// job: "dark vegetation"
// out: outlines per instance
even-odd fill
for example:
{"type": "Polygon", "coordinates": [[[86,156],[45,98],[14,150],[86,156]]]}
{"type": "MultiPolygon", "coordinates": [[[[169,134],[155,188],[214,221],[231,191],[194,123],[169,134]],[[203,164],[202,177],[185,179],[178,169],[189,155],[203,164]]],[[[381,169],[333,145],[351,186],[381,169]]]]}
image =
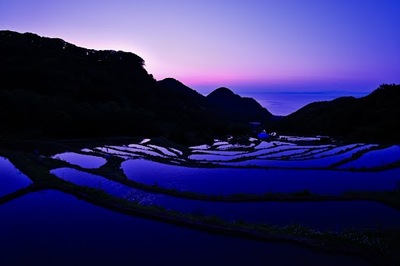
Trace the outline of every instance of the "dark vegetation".
{"type": "Polygon", "coordinates": [[[277,131],[296,132],[300,134],[317,134],[335,136],[339,136],[351,140],[373,142],[389,142],[400,143],[400,85],[390,85],[384,84],[370,94],[362,98],[346,97],[338,98],[332,101],[328,101],[311,103],[286,117],[274,126],[277,131]]]}
{"type": "Polygon", "coordinates": [[[119,51],[99,51],[77,47],[60,39],[45,38],[29,33],[22,34],[9,31],[0,31],[0,117],[2,124],[0,131],[0,138],[4,139],[95,138],[128,136],[133,137],[144,136],[149,137],[162,136],[183,144],[206,142],[212,138],[227,135],[245,135],[249,130],[249,122],[259,121],[270,130],[291,134],[324,135],[340,137],[350,140],[378,142],[400,142],[400,85],[382,85],[368,96],[362,98],[344,97],[327,102],[314,102],[286,117],[280,118],[273,115],[251,98],[243,98],[226,88],[220,88],[205,97],[176,80],[170,78],[158,82],[144,69],[144,60],[135,54],[119,51]]]}
{"type": "Polygon", "coordinates": [[[206,97],[198,93],[172,78],[157,82],[144,68],[144,60],[135,54],[118,51],[98,51],[77,47],[60,39],[45,38],[29,33],[22,34],[9,31],[0,31],[0,118],[2,122],[0,137],[8,139],[83,138],[126,136],[163,136],[181,143],[204,141],[217,135],[246,132],[249,121],[266,122],[272,115],[252,99],[242,98],[227,89],[221,89],[206,97]]]}

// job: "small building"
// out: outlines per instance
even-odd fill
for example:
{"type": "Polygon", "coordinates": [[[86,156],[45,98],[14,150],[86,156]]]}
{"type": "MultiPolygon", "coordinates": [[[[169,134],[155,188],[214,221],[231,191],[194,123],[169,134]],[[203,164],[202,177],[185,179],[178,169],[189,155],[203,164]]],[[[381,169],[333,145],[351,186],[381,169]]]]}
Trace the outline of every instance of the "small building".
{"type": "Polygon", "coordinates": [[[261,140],[268,140],[270,139],[270,135],[264,130],[262,131],[259,133],[258,133],[257,137],[261,140]]]}

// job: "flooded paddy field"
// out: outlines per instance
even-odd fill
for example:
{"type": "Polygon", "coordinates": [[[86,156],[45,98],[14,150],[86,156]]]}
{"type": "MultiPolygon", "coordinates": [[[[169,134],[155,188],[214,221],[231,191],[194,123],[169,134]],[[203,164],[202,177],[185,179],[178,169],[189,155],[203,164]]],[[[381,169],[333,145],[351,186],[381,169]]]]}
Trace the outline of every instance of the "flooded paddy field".
{"type": "MultiPolygon", "coordinates": [[[[42,182],[40,177],[31,178],[13,165],[13,158],[7,158],[7,152],[1,154],[0,193],[0,212],[21,217],[1,243],[10,242],[10,250],[15,248],[26,249],[30,242],[25,247],[11,240],[11,233],[35,239],[42,235],[41,245],[49,247],[56,230],[62,230],[59,239],[68,239],[63,249],[73,249],[74,235],[65,235],[69,227],[65,222],[53,221],[55,217],[63,214],[76,217],[70,223],[82,230],[92,223],[93,229],[84,240],[85,244],[75,248],[76,252],[91,253],[90,245],[103,245],[99,238],[109,239],[110,248],[114,240],[122,250],[110,250],[116,261],[126,255],[128,250],[136,249],[144,251],[138,261],[149,259],[147,243],[157,242],[158,250],[164,245],[168,247],[170,257],[184,246],[188,255],[191,249],[200,249],[209,255],[215,254],[205,246],[211,241],[234,250],[244,245],[249,246],[240,248],[244,253],[238,257],[232,256],[232,261],[253,260],[261,265],[275,260],[274,255],[280,256],[276,261],[282,261],[282,253],[303,254],[297,259],[302,259],[310,265],[317,265],[323,261],[330,261],[346,265],[369,265],[360,257],[336,256],[336,262],[328,254],[289,244],[280,244],[233,237],[214,235],[156,221],[124,215],[76,199],[73,192],[66,194],[64,187],[75,186],[100,195],[107,195],[116,200],[148,207],[156,206],[168,213],[172,212],[201,221],[211,217],[229,224],[266,225],[281,228],[300,226],[316,232],[338,234],[350,231],[363,232],[367,231],[382,232],[400,230],[400,209],[392,195],[400,189],[400,147],[396,145],[385,145],[357,143],[347,144],[332,143],[307,145],[294,139],[290,141],[286,139],[267,142],[251,139],[246,143],[234,143],[228,140],[217,140],[213,143],[189,147],[163,145],[150,139],[121,145],[100,145],[68,150],[48,155],[35,154],[37,162],[54,180],[42,182]],[[106,225],[91,212],[115,218],[120,225],[106,225]],[[129,235],[140,237],[144,243],[140,247],[129,241],[129,235]],[[183,237],[176,244],[168,245],[173,234],[183,237]],[[32,191],[21,196],[14,196],[18,191],[32,187],[32,191]],[[152,229],[164,236],[156,241],[152,229]],[[190,244],[186,243],[189,236],[197,240],[190,244]],[[33,218],[33,212],[36,208],[39,218],[33,218]],[[352,193],[358,193],[356,197],[348,197],[352,193]],[[264,252],[267,248],[272,252],[268,255],[264,252]],[[254,195],[262,197],[252,201],[254,195]],[[40,228],[41,224],[52,224],[40,228]],[[71,208],[77,208],[73,215],[71,208]],[[391,197],[388,201],[386,193],[391,197]]],[[[226,261],[222,251],[214,252],[226,261]]],[[[2,221],[4,228],[11,219],[2,221]]],[[[288,258],[286,265],[295,263],[288,258]]],[[[285,229],[289,235],[294,232],[285,229]]],[[[7,262],[12,264],[11,256],[7,262]]]]}

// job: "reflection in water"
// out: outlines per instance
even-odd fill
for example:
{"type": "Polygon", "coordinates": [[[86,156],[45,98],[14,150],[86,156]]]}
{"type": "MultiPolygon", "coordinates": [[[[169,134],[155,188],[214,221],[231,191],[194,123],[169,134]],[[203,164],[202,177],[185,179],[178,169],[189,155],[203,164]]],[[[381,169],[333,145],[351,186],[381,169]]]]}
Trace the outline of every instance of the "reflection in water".
{"type": "Polygon", "coordinates": [[[371,151],[362,155],[361,157],[355,160],[349,162],[339,167],[340,168],[344,169],[357,168],[355,169],[364,168],[369,168],[383,166],[388,165],[392,163],[396,163],[400,162],[400,145],[393,145],[393,146],[383,149],[371,151]]]}
{"type": "Polygon", "coordinates": [[[160,194],[156,194],[135,189],[107,179],[103,177],[81,172],[74,169],[66,168],[52,170],[52,173],[62,178],[75,184],[101,189],[112,195],[129,200],[137,201],[145,205],[158,205],[167,209],[179,211],[185,213],[201,215],[209,215],[217,216],[230,221],[241,220],[256,223],[263,223],[282,226],[290,224],[299,224],[321,230],[341,230],[353,228],[356,229],[377,228],[398,227],[400,224],[400,212],[379,203],[364,201],[334,202],[293,202],[289,203],[279,202],[246,202],[238,203],[214,202],[184,199],[160,194]]]}
{"type": "Polygon", "coordinates": [[[89,155],[80,154],[72,152],[64,152],[66,153],[57,154],[51,157],[53,158],[62,160],[68,162],[68,163],[80,166],[83,168],[98,168],[105,164],[107,160],[101,157],[100,157],[89,155]]]}
{"type": "Polygon", "coordinates": [[[139,190],[99,176],[69,168],[60,168],[52,170],[50,172],[60,178],[80,186],[84,186],[101,190],[111,195],[131,201],[136,201],[140,203],[145,205],[149,205],[153,204],[154,200],[158,195],[139,190]]]}
{"type": "Polygon", "coordinates": [[[0,244],[1,250],[0,265],[124,265],[131,263],[137,265],[300,265],[368,265],[367,263],[356,258],[333,254],[326,254],[293,245],[276,243],[267,243],[225,236],[213,235],[206,233],[159,222],[130,216],[110,211],[77,199],[72,196],[56,191],[43,191],[27,195],[0,206],[0,212],[2,216],[0,223],[0,244]]]}
{"type": "Polygon", "coordinates": [[[18,171],[11,162],[7,159],[3,157],[0,157],[0,197],[16,191],[17,190],[28,186],[28,185],[32,184],[32,181],[26,176],[18,171]]]}
{"type": "Polygon", "coordinates": [[[325,170],[258,169],[250,168],[243,169],[237,168],[193,168],[164,164],[146,160],[127,160],[121,165],[128,178],[138,182],[152,185],[157,184],[162,187],[208,194],[217,194],[228,195],[238,193],[251,193],[259,194],[271,192],[293,192],[307,189],[312,192],[322,194],[340,194],[346,191],[353,190],[375,191],[380,190],[392,190],[396,188],[397,184],[400,180],[400,168],[379,172],[352,172],[325,170]]]}

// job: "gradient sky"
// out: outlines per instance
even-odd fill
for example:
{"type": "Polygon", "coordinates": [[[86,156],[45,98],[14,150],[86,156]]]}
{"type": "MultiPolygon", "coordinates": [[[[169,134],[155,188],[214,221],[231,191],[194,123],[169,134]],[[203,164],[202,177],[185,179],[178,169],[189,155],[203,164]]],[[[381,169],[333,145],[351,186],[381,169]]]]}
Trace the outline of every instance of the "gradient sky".
{"type": "Polygon", "coordinates": [[[158,79],[173,77],[200,91],[209,91],[220,86],[225,86],[238,90],[350,90],[371,91],[382,83],[400,83],[400,0],[305,0],[281,1],[269,0],[125,0],[0,0],[0,29],[37,33],[42,36],[57,37],[85,48],[122,50],[136,53],[146,61],[146,69],[158,79]]]}

